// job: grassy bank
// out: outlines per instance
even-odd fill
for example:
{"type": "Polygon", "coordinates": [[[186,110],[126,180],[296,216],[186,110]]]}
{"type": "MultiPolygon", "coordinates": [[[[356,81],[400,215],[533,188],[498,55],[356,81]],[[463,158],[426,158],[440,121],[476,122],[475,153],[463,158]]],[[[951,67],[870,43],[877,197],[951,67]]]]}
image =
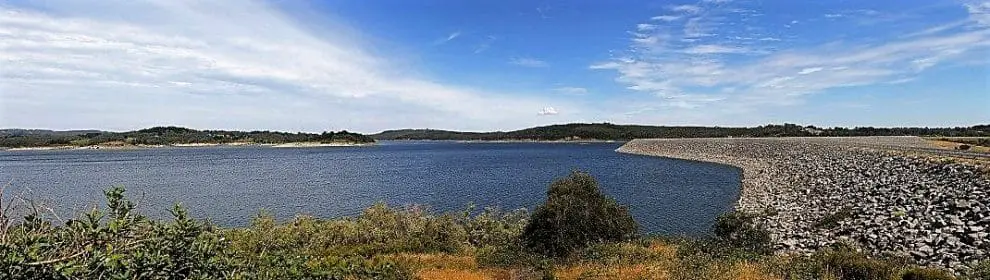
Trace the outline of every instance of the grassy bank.
{"type": "Polygon", "coordinates": [[[690,239],[635,235],[635,226],[623,207],[600,193],[592,177],[579,172],[552,183],[546,203],[530,213],[523,210],[504,212],[493,209],[469,209],[454,213],[435,213],[421,207],[393,207],[377,203],[356,217],[325,219],[301,216],[281,223],[263,212],[253,219],[251,225],[243,228],[220,228],[191,218],[180,206],[172,209],[173,218],[165,221],[150,220],[136,213],[121,188],[106,191],[107,206],[61,222],[29,202],[4,200],[0,233],[0,279],[958,279],[988,279],[990,266],[953,274],[944,271],[917,267],[905,259],[862,255],[852,246],[836,246],[809,256],[771,255],[768,235],[748,214],[730,213],[718,219],[711,238],[690,239]],[[18,218],[9,217],[12,207],[25,207],[31,214],[18,218]]]}

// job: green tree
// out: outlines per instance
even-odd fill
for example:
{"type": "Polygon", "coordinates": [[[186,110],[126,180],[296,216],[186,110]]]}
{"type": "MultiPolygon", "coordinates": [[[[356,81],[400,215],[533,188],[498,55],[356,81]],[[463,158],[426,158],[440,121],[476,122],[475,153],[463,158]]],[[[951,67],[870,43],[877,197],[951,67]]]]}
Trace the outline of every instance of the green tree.
{"type": "Polygon", "coordinates": [[[523,231],[522,238],[527,247],[537,253],[556,258],[564,257],[576,250],[592,244],[628,240],[636,237],[638,226],[625,207],[620,205],[613,199],[601,193],[597,182],[591,175],[581,172],[573,172],[570,176],[554,181],[548,190],[546,202],[537,208],[523,231]]]}

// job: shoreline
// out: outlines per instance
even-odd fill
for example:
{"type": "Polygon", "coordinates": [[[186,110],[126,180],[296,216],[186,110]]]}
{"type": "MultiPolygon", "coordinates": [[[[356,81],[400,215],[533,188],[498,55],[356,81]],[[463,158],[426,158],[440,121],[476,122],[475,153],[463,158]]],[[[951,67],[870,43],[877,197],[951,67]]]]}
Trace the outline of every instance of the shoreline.
{"type": "Polygon", "coordinates": [[[616,152],[731,165],[743,170],[740,186],[740,197],[733,206],[736,210],[764,215],[757,219],[768,227],[777,252],[807,254],[836,243],[852,243],[874,254],[892,254],[911,258],[923,264],[962,270],[975,261],[990,257],[990,233],[990,193],[985,188],[990,186],[990,178],[977,167],[945,161],[935,161],[925,157],[904,155],[884,151],[876,146],[920,147],[927,144],[918,137],[878,137],[850,138],[712,138],[690,139],[635,139],[618,148],[616,152]],[[840,209],[847,209],[854,215],[839,218],[840,209]]]}
{"type": "Polygon", "coordinates": [[[262,143],[235,142],[231,143],[192,143],[161,145],[100,145],[78,146],[55,146],[33,147],[0,148],[0,151],[20,152],[23,151],[57,151],[80,150],[137,150],[167,148],[192,148],[215,147],[260,147],[283,148],[302,148],[325,147],[357,147],[372,146],[376,143],[333,143],[303,142],[281,143],[277,144],[271,143],[262,143]]]}

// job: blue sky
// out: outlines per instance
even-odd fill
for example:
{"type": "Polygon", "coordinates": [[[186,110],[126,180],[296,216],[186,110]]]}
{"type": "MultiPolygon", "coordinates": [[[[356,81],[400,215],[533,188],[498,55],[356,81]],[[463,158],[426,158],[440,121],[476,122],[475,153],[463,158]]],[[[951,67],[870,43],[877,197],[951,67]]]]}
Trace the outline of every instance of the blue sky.
{"type": "Polygon", "coordinates": [[[787,122],[825,126],[952,126],[990,123],[990,2],[965,0],[859,1],[714,0],[688,1],[221,1],[171,0],[41,1],[0,1],[0,127],[128,130],[157,125],[178,125],[206,129],[267,129],[297,131],[347,130],[369,132],[400,128],[430,128],[482,131],[518,129],[538,125],[574,122],[604,122],[658,125],[756,125],[787,122]]]}

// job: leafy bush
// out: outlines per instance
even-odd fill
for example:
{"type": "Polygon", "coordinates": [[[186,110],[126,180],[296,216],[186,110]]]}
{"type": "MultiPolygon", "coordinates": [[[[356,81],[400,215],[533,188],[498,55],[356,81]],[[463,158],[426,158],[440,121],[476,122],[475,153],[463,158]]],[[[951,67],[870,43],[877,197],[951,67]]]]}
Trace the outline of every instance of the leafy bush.
{"type": "Polygon", "coordinates": [[[715,236],[716,245],[728,248],[740,250],[749,253],[759,255],[766,255],[772,253],[771,240],[769,231],[759,224],[755,222],[755,216],[742,212],[731,212],[717,217],[713,229],[715,236]]]}
{"type": "Polygon", "coordinates": [[[529,215],[525,208],[504,213],[495,208],[487,208],[477,215],[472,216],[471,213],[474,207],[472,206],[462,214],[460,223],[464,228],[467,234],[468,242],[473,246],[478,248],[492,246],[503,246],[519,243],[519,237],[527,223],[529,215]]]}
{"type": "MultiPolygon", "coordinates": [[[[335,232],[326,227],[316,231],[315,220],[299,220],[290,227],[276,226],[272,219],[258,219],[252,228],[227,232],[190,218],[184,209],[178,206],[171,210],[173,217],[171,221],[150,220],[136,213],[134,204],[124,198],[122,187],[105,191],[108,211],[93,210],[78,218],[56,225],[42,217],[38,210],[17,221],[11,220],[2,212],[3,224],[13,225],[0,232],[0,279],[295,279],[412,279],[410,270],[382,256],[366,257],[317,250],[315,246],[330,244],[317,237],[335,232]]],[[[407,228],[403,246],[387,243],[395,248],[418,250],[452,250],[453,244],[465,243],[467,238],[444,235],[448,228],[443,219],[429,219],[419,225],[408,221],[394,222],[407,228]]],[[[392,214],[372,213],[363,222],[385,222],[391,217],[416,214],[397,214],[385,211],[392,214]]],[[[372,244],[373,249],[385,250],[372,244]]]]}
{"type": "Polygon", "coordinates": [[[946,271],[942,270],[927,268],[914,267],[905,270],[902,274],[901,277],[902,280],[955,280],[956,278],[950,273],[946,271]]]}
{"type": "Polygon", "coordinates": [[[3,233],[0,242],[0,279],[204,279],[227,278],[239,273],[238,264],[227,249],[227,243],[211,225],[191,220],[183,208],[176,206],[171,212],[174,219],[170,222],[151,221],[133,212],[134,204],[123,198],[123,188],[115,188],[104,192],[108,202],[108,211],[104,213],[95,209],[79,218],[67,221],[62,225],[55,225],[41,218],[40,213],[35,211],[3,233]]]}
{"type": "Polygon", "coordinates": [[[486,267],[509,268],[516,267],[531,267],[540,263],[543,259],[542,257],[529,252],[525,246],[518,242],[494,246],[487,246],[479,248],[474,255],[479,266],[486,267]]]}
{"type": "Polygon", "coordinates": [[[975,280],[978,279],[990,279],[990,259],[987,259],[981,262],[980,262],[973,267],[967,271],[965,273],[966,278],[975,280]]]}
{"type": "Polygon", "coordinates": [[[522,238],[526,246],[535,252],[555,258],[564,257],[578,249],[597,243],[621,241],[630,239],[636,236],[638,226],[626,209],[612,199],[601,193],[596,180],[589,173],[573,172],[570,176],[554,181],[550,186],[545,203],[536,209],[523,231],[522,238]]]}
{"type": "Polygon", "coordinates": [[[899,268],[892,264],[884,261],[880,259],[870,258],[865,254],[845,246],[838,246],[821,251],[814,256],[820,267],[824,269],[827,274],[835,276],[840,279],[857,280],[874,280],[893,279],[899,268]]]}
{"type": "Polygon", "coordinates": [[[278,224],[272,216],[263,214],[253,220],[251,227],[230,230],[229,235],[235,250],[246,255],[261,253],[312,256],[363,256],[367,257],[393,253],[458,253],[463,251],[469,246],[467,233],[454,214],[433,215],[419,206],[405,209],[392,208],[380,203],[366,209],[363,213],[353,218],[344,218],[329,220],[321,220],[310,217],[301,216],[283,224],[278,224]]]}

